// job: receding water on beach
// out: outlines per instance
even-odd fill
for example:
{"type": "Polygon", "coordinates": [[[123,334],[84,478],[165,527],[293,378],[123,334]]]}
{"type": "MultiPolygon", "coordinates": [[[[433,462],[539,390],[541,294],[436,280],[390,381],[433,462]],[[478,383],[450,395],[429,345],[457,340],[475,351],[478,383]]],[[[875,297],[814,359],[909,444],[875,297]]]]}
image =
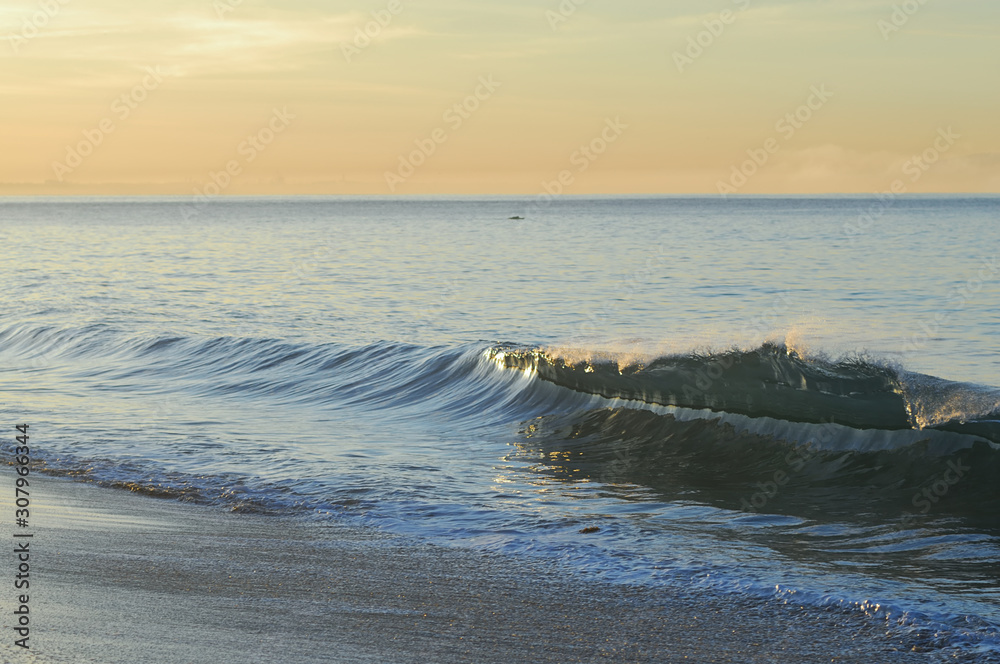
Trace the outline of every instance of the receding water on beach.
{"type": "Polygon", "coordinates": [[[36,460],[52,473],[208,506],[317,520],[344,519],[451,546],[521,553],[603,580],[856,613],[942,661],[1000,661],[1000,235],[1000,197],[927,196],[881,200],[867,197],[474,199],[247,198],[192,203],[181,199],[8,199],[0,204],[0,236],[7,248],[0,308],[0,411],[7,422],[31,422],[36,460]]]}

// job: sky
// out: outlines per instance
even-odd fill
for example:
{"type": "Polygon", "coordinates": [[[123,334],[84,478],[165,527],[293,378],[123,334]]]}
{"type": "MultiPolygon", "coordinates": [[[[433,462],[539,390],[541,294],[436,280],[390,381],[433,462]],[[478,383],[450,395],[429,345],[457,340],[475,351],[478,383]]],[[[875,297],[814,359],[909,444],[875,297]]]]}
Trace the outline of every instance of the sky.
{"type": "Polygon", "coordinates": [[[1000,192],[1000,4],[994,0],[392,0],[142,0],[20,0],[0,3],[0,194],[175,194],[205,196],[237,194],[715,194],[928,192],[1000,192]]]}

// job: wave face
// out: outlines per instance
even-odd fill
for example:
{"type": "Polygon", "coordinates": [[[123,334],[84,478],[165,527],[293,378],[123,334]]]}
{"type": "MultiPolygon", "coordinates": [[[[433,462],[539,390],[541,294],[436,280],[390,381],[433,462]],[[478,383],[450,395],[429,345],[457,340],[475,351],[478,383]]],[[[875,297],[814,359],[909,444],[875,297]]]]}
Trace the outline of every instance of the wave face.
{"type": "Polygon", "coordinates": [[[809,423],[836,423],[856,429],[902,430],[926,427],[975,435],[1000,443],[1000,390],[900,372],[885,364],[859,358],[836,362],[823,359],[806,359],[781,344],[765,344],[754,351],[732,351],[715,354],[660,357],[645,363],[622,364],[608,359],[573,362],[537,349],[496,348],[492,356],[505,367],[536,372],[541,379],[579,392],[655,404],[809,423]]]}
{"type": "Polygon", "coordinates": [[[615,487],[627,486],[665,501],[695,501],[721,509],[792,516],[825,523],[841,521],[900,529],[915,525],[932,507],[937,514],[989,523],[1000,511],[1000,498],[995,489],[995,478],[1000,475],[1000,454],[994,445],[977,437],[891,434],[872,446],[834,425],[787,427],[775,422],[755,427],[716,418],[685,419],[680,416],[625,407],[611,407],[537,418],[522,428],[521,448],[547,459],[547,471],[566,481],[595,482],[615,487]],[[852,441],[854,447],[845,449],[844,440],[852,441]]]}

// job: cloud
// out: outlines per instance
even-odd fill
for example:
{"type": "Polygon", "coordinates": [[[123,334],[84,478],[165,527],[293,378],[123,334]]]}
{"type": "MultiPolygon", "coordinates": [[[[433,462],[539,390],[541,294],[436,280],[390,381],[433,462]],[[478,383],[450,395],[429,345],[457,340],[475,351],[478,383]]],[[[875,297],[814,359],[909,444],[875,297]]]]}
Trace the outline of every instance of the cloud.
{"type": "MultiPolygon", "coordinates": [[[[352,39],[356,30],[372,18],[358,11],[321,15],[279,11],[251,11],[240,6],[238,13],[219,18],[207,3],[203,12],[177,8],[166,15],[156,15],[150,12],[125,14],[107,7],[72,11],[68,8],[49,22],[25,51],[21,58],[64,62],[78,70],[82,67],[98,70],[124,63],[161,64],[180,76],[277,71],[300,67],[303,56],[326,50],[332,52],[341,41],[352,39]]],[[[389,25],[377,38],[382,41],[412,36],[420,32],[411,27],[389,25]]]]}
{"type": "Polygon", "coordinates": [[[913,155],[887,151],[865,151],[846,148],[834,143],[795,150],[783,150],[776,155],[776,159],[751,180],[744,193],[772,191],[807,192],[871,192],[887,190],[895,180],[901,179],[909,192],[953,191],[998,191],[1000,184],[1000,153],[985,153],[970,155],[945,155],[915,182],[902,168],[913,155]]]}

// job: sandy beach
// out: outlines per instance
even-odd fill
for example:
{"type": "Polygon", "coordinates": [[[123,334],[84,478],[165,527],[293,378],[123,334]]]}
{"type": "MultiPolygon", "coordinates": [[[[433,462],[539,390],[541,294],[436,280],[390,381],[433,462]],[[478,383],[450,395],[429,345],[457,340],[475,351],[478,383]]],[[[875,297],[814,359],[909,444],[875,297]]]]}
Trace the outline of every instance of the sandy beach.
{"type": "MultiPolygon", "coordinates": [[[[330,522],[323,525],[294,518],[230,513],[214,508],[149,497],[33,473],[29,652],[13,646],[11,609],[4,609],[3,661],[20,662],[417,662],[855,662],[903,662],[924,660],[907,645],[880,637],[878,625],[841,612],[809,615],[797,607],[764,602],[750,607],[707,596],[671,596],[658,591],[608,585],[527,559],[436,546],[330,522]]],[[[4,607],[10,607],[14,591],[5,583],[4,607]]],[[[4,491],[3,510],[13,513],[11,497],[4,491]]],[[[10,555],[3,567],[14,576],[10,555]]]]}

